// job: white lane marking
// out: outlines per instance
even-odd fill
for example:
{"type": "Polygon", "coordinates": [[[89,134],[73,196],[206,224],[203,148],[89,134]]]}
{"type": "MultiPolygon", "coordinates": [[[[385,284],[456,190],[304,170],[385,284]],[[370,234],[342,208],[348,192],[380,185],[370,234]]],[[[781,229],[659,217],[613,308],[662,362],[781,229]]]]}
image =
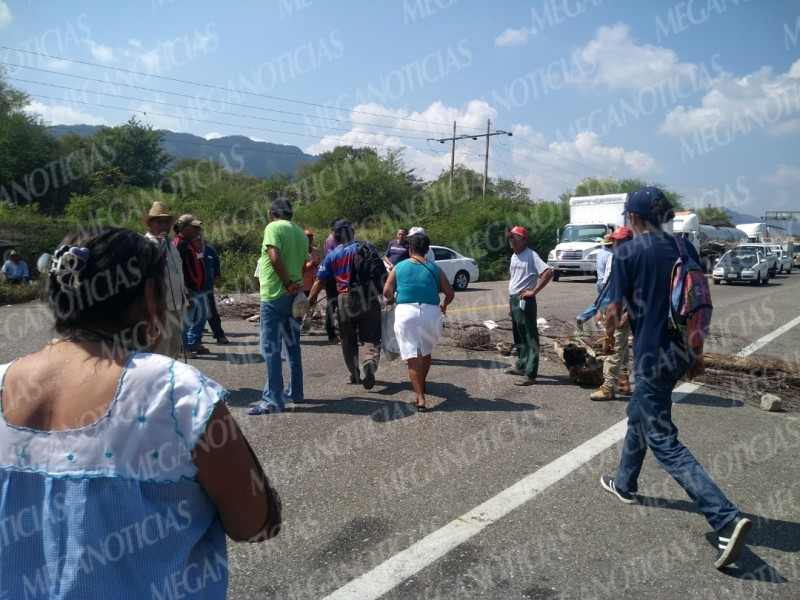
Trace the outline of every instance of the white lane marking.
{"type": "Polygon", "coordinates": [[[626,429],[626,419],[615,425],[506,489],[487,501],[393,556],[367,573],[350,582],[327,597],[328,600],[357,599],[361,600],[378,598],[464,542],[540,493],[621,439],[626,429]]]}
{"type": "MultiPolygon", "coordinates": [[[[325,600],[377,599],[506,515],[562,479],[605,450],[624,439],[628,419],[624,419],[606,430],[501,492],[487,501],[425,537],[327,596],[325,600]]],[[[791,321],[743,349],[735,356],[744,357],[753,353],[783,333],[800,324],[800,315],[791,321]]],[[[674,389],[673,402],[678,402],[699,388],[701,384],[685,383],[674,389]]]]}

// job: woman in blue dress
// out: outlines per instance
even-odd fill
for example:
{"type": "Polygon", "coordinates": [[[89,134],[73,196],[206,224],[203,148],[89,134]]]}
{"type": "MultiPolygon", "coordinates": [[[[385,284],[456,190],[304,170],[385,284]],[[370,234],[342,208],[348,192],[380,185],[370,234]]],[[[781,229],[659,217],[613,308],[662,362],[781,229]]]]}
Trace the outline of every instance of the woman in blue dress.
{"type": "Polygon", "coordinates": [[[59,337],[37,352],[0,367],[0,523],[15,524],[0,531],[0,588],[13,594],[54,598],[178,598],[225,598],[228,579],[226,534],[233,539],[257,541],[276,535],[280,525],[280,502],[249,445],[225,406],[226,390],[190,366],[148,351],[158,346],[165,321],[164,258],[156,246],[134,232],[119,228],[96,228],[69,233],[52,258],[45,291],[59,337]]]}

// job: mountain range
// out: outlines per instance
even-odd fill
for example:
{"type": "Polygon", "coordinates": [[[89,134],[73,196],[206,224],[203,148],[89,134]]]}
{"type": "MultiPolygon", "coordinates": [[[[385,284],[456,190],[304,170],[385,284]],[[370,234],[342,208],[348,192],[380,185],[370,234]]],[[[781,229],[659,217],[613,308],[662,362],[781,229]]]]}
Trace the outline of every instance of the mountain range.
{"type": "MultiPolygon", "coordinates": [[[[300,164],[317,162],[318,157],[304,153],[301,149],[295,146],[274,144],[267,142],[256,141],[244,136],[226,136],[209,140],[192,134],[171,132],[164,130],[162,145],[165,151],[177,161],[184,158],[203,159],[212,159],[234,172],[243,172],[252,176],[265,179],[282,174],[295,175],[300,164]]],[[[70,132],[82,136],[88,136],[96,133],[97,127],[89,125],[57,125],[48,128],[49,132],[58,138],[70,132]]]]}

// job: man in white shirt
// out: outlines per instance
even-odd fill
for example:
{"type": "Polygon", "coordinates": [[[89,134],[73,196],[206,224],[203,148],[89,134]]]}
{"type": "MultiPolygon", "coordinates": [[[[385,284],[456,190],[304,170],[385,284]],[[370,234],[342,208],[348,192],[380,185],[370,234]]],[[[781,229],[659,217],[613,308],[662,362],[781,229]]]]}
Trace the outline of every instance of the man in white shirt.
{"type": "Polygon", "coordinates": [[[165,328],[158,349],[158,353],[174,358],[178,356],[182,343],[182,322],[183,308],[186,302],[183,271],[180,255],[170,239],[169,232],[174,220],[165,204],[156,200],[147,214],[142,215],[140,223],[147,229],[145,237],[160,248],[166,257],[166,319],[165,328]]]}
{"type": "Polygon", "coordinates": [[[519,386],[534,385],[538,373],[539,361],[539,338],[537,324],[537,310],[536,295],[552,280],[552,270],[534,251],[527,247],[528,230],[521,226],[515,226],[509,232],[508,237],[510,246],[514,252],[510,261],[510,270],[509,293],[510,298],[509,315],[512,320],[512,329],[515,345],[518,351],[518,357],[514,366],[506,369],[505,373],[524,377],[513,382],[519,386]]]}

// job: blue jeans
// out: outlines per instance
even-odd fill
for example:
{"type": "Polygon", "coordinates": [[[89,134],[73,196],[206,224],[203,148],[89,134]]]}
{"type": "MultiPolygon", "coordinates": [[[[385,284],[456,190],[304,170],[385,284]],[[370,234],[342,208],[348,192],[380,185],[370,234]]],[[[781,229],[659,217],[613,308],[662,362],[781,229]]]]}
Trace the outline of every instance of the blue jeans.
{"type": "Polygon", "coordinates": [[[300,320],[292,316],[292,303],[294,298],[288,294],[273,301],[260,303],[260,340],[262,353],[265,359],[267,380],[262,395],[263,405],[283,410],[286,396],[290,394],[294,401],[299,402],[304,399],[303,382],[300,342],[300,320]],[[284,393],[281,359],[282,346],[285,352],[290,374],[290,382],[288,390],[284,393]]]}
{"type": "Polygon", "coordinates": [[[651,376],[635,375],[635,389],[627,407],[628,423],[620,462],[614,481],[616,487],[623,492],[635,493],[638,488],[638,479],[648,446],[661,465],[687,493],[712,527],[717,531],[737,516],[740,512],[725,496],[689,451],[678,439],[678,431],[671,418],[672,403],[671,395],[676,383],[688,368],[686,362],[672,370],[664,369],[651,376]]]}
{"type": "MultiPolygon", "coordinates": [[[[577,318],[581,323],[585,323],[589,321],[596,315],[598,308],[594,302],[584,310],[577,318]]],[[[601,293],[603,286],[602,280],[598,280],[596,283],[596,298],[601,293]]]]}
{"type": "Polygon", "coordinates": [[[192,291],[193,306],[191,311],[187,308],[184,312],[183,333],[183,343],[185,348],[201,344],[204,327],[207,319],[207,309],[205,292],[201,291],[192,291]]]}

